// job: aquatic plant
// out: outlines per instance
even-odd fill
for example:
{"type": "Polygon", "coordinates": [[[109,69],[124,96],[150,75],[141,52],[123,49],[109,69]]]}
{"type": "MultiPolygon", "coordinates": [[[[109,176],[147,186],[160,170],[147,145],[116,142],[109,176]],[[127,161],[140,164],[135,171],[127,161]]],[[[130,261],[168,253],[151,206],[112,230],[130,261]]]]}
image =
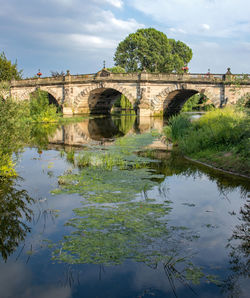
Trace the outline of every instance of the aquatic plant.
{"type": "Polygon", "coordinates": [[[80,170],[73,173],[66,173],[58,178],[58,188],[51,193],[55,194],[76,193],[82,198],[82,207],[74,210],[75,216],[65,224],[71,228],[71,233],[58,242],[49,244],[53,251],[52,257],[55,261],[71,264],[80,264],[85,263],[109,265],[115,265],[123,263],[126,259],[131,259],[137,262],[142,262],[153,268],[162,265],[169,279],[172,279],[172,284],[177,279],[187,285],[189,280],[195,284],[204,278],[210,279],[192,262],[192,258],[188,248],[189,244],[196,240],[200,237],[183,226],[171,226],[168,222],[172,202],[166,198],[166,193],[163,189],[159,189],[159,196],[155,198],[149,196],[148,191],[156,187],[165,176],[148,167],[149,163],[158,163],[148,155],[144,156],[136,154],[144,147],[159,136],[156,132],[143,135],[133,135],[116,140],[114,144],[103,151],[102,147],[93,151],[84,151],[74,158],[80,170]]]}

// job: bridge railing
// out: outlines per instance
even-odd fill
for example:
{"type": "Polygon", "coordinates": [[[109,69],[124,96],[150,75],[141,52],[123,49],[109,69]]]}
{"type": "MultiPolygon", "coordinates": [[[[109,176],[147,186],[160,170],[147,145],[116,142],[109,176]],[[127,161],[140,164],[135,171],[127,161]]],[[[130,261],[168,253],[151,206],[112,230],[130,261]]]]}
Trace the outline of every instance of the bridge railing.
{"type": "Polygon", "coordinates": [[[97,74],[91,74],[69,75],[53,77],[37,78],[33,78],[15,81],[16,80],[11,81],[11,86],[13,87],[18,86],[22,87],[22,86],[53,85],[58,85],[68,83],[84,82],[97,80],[100,81],[111,81],[115,80],[122,81],[136,81],[140,80],[159,81],[167,81],[171,82],[180,81],[190,81],[218,82],[216,83],[225,81],[234,83],[243,82],[250,83],[250,74],[227,74],[197,73],[174,74],[158,73],[147,73],[143,72],[141,73],[130,73],[110,74],[106,76],[101,76],[97,74]]]}

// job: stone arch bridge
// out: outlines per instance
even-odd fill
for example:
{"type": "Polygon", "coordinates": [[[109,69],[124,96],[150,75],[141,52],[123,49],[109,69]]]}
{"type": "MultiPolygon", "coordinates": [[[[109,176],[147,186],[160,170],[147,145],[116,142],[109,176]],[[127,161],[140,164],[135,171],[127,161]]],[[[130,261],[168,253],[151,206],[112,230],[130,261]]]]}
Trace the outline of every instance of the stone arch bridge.
{"type": "Polygon", "coordinates": [[[96,74],[76,75],[70,75],[69,70],[65,76],[27,79],[11,82],[10,95],[17,100],[24,100],[29,99],[29,95],[39,88],[47,92],[63,109],[63,114],[102,113],[109,113],[113,104],[118,97],[123,94],[127,97],[140,116],[151,116],[159,113],[173,111],[178,112],[188,98],[196,93],[202,93],[208,97],[211,103],[218,107],[227,104],[234,104],[242,96],[250,92],[250,75],[214,74],[175,74],[153,73],[142,72],[142,73],[113,74],[109,72],[104,68],[96,74]]]}

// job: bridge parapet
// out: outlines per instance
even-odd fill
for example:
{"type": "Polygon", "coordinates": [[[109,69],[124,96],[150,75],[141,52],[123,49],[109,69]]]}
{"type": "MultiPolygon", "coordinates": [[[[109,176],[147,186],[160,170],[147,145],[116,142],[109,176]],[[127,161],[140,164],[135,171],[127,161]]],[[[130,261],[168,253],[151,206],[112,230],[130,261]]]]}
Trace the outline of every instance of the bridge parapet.
{"type": "Polygon", "coordinates": [[[221,83],[225,82],[235,84],[233,83],[250,84],[250,74],[233,74],[229,75],[221,74],[206,74],[198,73],[178,74],[156,73],[145,73],[126,73],[114,74],[110,73],[109,75],[104,77],[93,74],[69,75],[55,77],[35,78],[20,80],[16,81],[16,80],[11,81],[11,87],[37,86],[42,85],[61,85],[79,83],[101,81],[154,81],[177,82],[194,82],[221,83]]]}

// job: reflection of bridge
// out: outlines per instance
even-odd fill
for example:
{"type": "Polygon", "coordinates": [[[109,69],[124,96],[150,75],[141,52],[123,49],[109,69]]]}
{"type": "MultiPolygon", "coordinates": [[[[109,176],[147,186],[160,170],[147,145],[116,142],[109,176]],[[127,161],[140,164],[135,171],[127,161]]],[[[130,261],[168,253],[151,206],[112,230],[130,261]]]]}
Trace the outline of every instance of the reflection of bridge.
{"type": "Polygon", "coordinates": [[[141,133],[150,131],[155,128],[157,131],[161,131],[163,127],[163,121],[159,118],[154,118],[156,119],[146,117],[140,118],[132,117],[134,118],[129,119],[125,117],[124,120],[127,124],[126,126],[126,130],[124,130],[121,124],[120,119],[114,119],[110,117],[102,118],[86,119],[78,123],[69,124],[58,129],[54,135],[49,138],[49,142],[55,144],[62,145],[79,146],[83,145],[92,144],[96,142],[107,143],[112,142],[115,137],[121,136],[133,133],[141,133]]]}
{"type": "Polygon", "coordinates": [[[148,116],[153,114],[172,109],[178,111],[189,97],[196,93],[202,93],[206,95],[216,107],[227,103],[233,104],[243,95],[250,92],[250,75],[235,75],[227,74],[223,75],[207,74],[175,74],[149,73],[143,72],[139,74],[135,73],[121,74],[112,74],[105,69],[103,69],[95,75],[70,75],[69,72],[64,76],[28,79],[19,81],[12,81],[10,91],[12,97],[22,100],[29,99],[29,94],[33,92],[38,88],[46,91],[56,99],[59,104],[63,107],[64,114],[74,114],[94,112],[101,113],[106,113],[110,112],[112,105],[120,94],[124,94],[138,111],[140,115],[148,116]]]}

